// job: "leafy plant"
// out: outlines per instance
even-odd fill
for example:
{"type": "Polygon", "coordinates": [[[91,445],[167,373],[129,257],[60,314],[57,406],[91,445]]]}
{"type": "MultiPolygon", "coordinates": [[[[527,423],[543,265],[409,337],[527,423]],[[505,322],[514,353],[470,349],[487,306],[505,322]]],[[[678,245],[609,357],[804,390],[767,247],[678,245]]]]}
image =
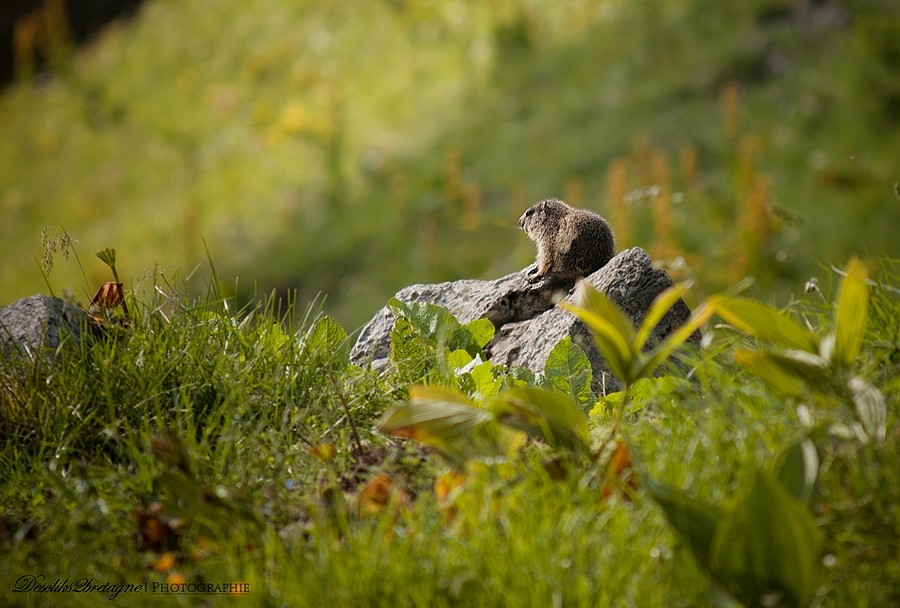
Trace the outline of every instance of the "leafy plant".
{"type": "Polygon", "coordinates": [[[590,408],[596,401],[596,397],[591,388],[591,383],[593,374],[590,362],[586,354],[569,336],[559,341],[551,351],[545,364],[541,385],[550,390],[572,396],[580,406],[585,409],[590,408]]]}
{"type": "Polygon", "coordinates": [[[713,296],[709,301],[710,309],[735,328],[781,348],[777,351],[740,349],[733,354],[738,362],[779,392],[798,400],[837,401],[852,405],[864,437],[874,440],[883,440],[886,433],[886,404],[883,394],[874,386],[853,372],[863,339],[868,314],[869,292],[866,266],[854,257],[847,266],[835,307],[833,331],[821,337],[772,307],[756,301],[739,297],[713,296]]]}
{"type": "Polygon", "coordinates": [[[644,350],[652,331],[666,313],[684,294],[689,285],[675,286],[661,293],[652,303],[639,327],[635,329],[626,315],[608,298],[583,280],[578,287],[577,305],[562,303],[563,307],[578,316],[589,328],[596,344],[611,371],[623,384],[623,405],[627,400],[628,391],[638,380],[650,377],[657,368],[710,317],[712,311],[703,305],[699,306],[687,321],[673,331],[661,342],[647,352],[644,350]]]}
{"type": "Polygon", "coordinates": [[[733,596],[749,606],[777,605],[808,606],[815,596],[822,572],[821,560],[824,538],[808,506],[818,472],[818,461],[810,439],[804,438],[792,444],[775,459],[774,471],[759,469],[754,472],[751,482],[729,511],[692,498],[683,492],[649,479],[643,483],[651,497],[660,505],[673,529],[684,539],[699,564],[733,596]]]}
{"type": "Polygon", "coordinates": [[[572,454],[589,454],[590,448],[587,419],[575,402],[565,395],[538,388],[515,388],[500,392],[481,407],[458,391],[439,387],[412,386],[409,400],[396,404],[386,412],[379,424],[381,429],[399,437],[414,439],[433,448],[459,470],[464,470],[469,461],[513,457],[522,445],[525,434],[543,441],[552,447],[572,454]]]}
{"type": "MultiPolygon", "coordinates": [[[[438,373],[448,380],[461,369],[479,359],[466,373],[471,373],[478,364],[486,361],[483,348],[494,336],[494,325],[486,319],[477,319],[465,325],[461,323],[447,310],[434,304],[424,302],[404,303],[392,297],[387,306],[395,316],[395,323],[391,333],[391,358],[410,382],[418,382],[433,373],[438,373]]],[[[478,374],[490,370],[490,363],[485,367],[478,368],[478,374]]],[[[483,386],[483,377],[473,381],[483,386]]]]}

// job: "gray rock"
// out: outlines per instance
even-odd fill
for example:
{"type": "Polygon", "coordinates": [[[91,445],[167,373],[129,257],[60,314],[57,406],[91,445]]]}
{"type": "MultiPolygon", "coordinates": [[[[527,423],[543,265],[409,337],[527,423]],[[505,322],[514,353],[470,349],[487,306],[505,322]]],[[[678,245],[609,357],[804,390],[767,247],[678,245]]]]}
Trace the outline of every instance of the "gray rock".
{"type": "Polygon", "coordinates": [[[5,358],[18,355],[32,358],[37,353],[46,349],[55,350],[69,339],[77,342],[81,340],[88,325],[88,317],[85,311],[70,304],[59,298],[43,295],[36,295],[20,299],[0,310],[0,350],[5,358]]]}
{"type": "MultiPolygon", "coordinates": [[[[443,307],[453,314],[460,322],[467,323],[479,318],[488,318],[497,327],[516,321],[530,319],[554,306],[554,290],[527,283],[526,270],[490,281],[480,280],[463,280],[433,284],[420,284],[404,288],[394,296],[399,300],[406,303],[427,302],[443,307]]],[[[371,359],[377,368],[388,358],[390,346],[390,333],[394,324],[394,317],[388,308],[384,307],[363,327],[350,355],[351,361],[362,365],[371,359]]]]}
{"type": "MultiPolygon", "coordinates": [[[[568,336],[584,350],[592,364],[593,376],[593,389],[596,393],[605,394],[619,389],[618,383],[595,346],[589,331],[575,316],[559,307],[555,307],[529,320],[500,327],[487,352],[494,363],[528,368],[537,373],[542,371],[553,347],[562,339],[568,336]]],[[[666,272],[653,266],[648,254],[642,248],[633,248],[621,252],[604,267],[588,277],[586,281],[603,293],[625,313],[635,327],[639,326],[653,301],[661,292],[672,286],[673,282],[666,272]]],[[[690,317],[691,311],[680,299],[664,316],[651,333],[646,348],[652,348],[690,317]]],[[[701,336],[697,331],[689,340],[698,344],[701,336]]],[[[571,292],[564,301],[573,303],[576,295],[571,292]]]]}
{"type": "MultiPolygon", "coordinates": [[[[526,270],[491,281],[462,280],[437,284],[410,286],[397,293],[396,298],[405,302],[429,302],[446,308],[463,323],[485,316],[495,324],[496,335],[485,351],[494,363],[527,368],[537,373],[542,371],[552,348],[564,337],[569,336],[585,350],[592,364],[594,375],[594,392],[605,393],[618,390],[617,383],[594,345],[587,328],[573,315],[554,305],[560,299],[574,301],[569,285],[554,289],[528,283],[526,270]]],[[[619,253],[605,266],[585,279],[622,309],[636,327],[640,324],[655,297],[674,283],[666,272],[653,266],[649,256],[642,248],[632,248],[619,253]]],[[[394,321],[391,311],[384,307],[363,329],[351,352],[351,360],[358,364],[372,363],[373,367],[380,369],[387,366],[390,344],[390,334],[394,321]]],[[[658,343],[690,316],[690,310],[680,299],[663,318],[649,338],[648,348],[658,343]]],[[[694,333],[692,341],[699,342],[699,333],[694,333]]]]}

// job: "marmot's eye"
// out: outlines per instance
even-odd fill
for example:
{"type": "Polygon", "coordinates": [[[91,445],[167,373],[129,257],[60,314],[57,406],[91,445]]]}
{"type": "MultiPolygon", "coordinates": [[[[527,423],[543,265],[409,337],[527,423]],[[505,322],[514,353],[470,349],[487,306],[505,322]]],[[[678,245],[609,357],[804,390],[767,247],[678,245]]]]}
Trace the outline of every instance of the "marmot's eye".
{"type": "Polygon", "coordinates": [[[526,212],[526,217],[529,217],[533,215],[534,211],[534,209],[533,208],[529,208],[526,212]]]}

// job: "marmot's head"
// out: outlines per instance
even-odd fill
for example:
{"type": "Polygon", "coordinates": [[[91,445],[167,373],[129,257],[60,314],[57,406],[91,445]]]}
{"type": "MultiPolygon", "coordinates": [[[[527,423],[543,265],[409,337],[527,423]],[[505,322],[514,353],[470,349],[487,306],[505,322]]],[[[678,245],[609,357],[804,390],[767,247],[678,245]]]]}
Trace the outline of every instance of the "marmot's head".
{"type": "Polygon", "coordinates": [[[518,223],[528,236],[534,240],[547,233],[555,233],[561,223],[561,218],[572,212],[572,208],[557,199],[545,199],[527,209],[519,219],[518,223]]]}

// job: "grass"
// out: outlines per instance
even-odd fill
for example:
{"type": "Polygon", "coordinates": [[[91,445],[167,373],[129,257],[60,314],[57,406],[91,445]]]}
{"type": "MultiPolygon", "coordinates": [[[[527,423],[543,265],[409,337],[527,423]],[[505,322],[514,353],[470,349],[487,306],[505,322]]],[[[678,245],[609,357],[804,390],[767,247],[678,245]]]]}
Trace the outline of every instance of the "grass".
{"type": "MultiPolygon", "coordinates": [[[[435,494],[447,464],[415,443],[384,436],[376,423],[389,404],[406,399],[409,379],[394,371],[380,376],[347,363],[344,331],[312,306],[300,311],[278,309],[268,296],[239,311],[209,283],[206,298],[187,299],[183,285],[160,281],[156,298],[130,301],[131,325],[109,324],[100,340],[66,345],[56,355],[34,360],[24,373],[14,373],[11,360],[3,360],[1,401],[0,570],[5,573],[0,592],[4,605],[93,605],[106,601],[104,593],[13,593],[18,576],[45,574],[47,581],[93,579],[95,584],[248,582],[251,592],[232,600],[243,605],[568,605],[613,606],[731,605],[727,595],[711,582],[640,485],[631,500],[616,492],[606,499],[589,471],[575,466],[561,479],[544,465],[557,452],[537,441],[509,461],[468,464],[465,482],[450,499],[435,494]]],[[[710,344],[688,356],[690,379],[633,391],[633,406],[621,421],[641,473],[723,507],[733,504],[754,472],[794,438],[811,431],[802,411],[735,364],[730,353],[748,341],[725,327],[709,325],[710,344]]],[[[858,371],[883,392],[888,402],[887,439],[877,443],[823,435],[816,523],[827,538],[815,606],[890,605],[900,593],[898,439],[898,265],[884,259],[877,275],[858,371]]],[[[792,304],[793,314],[821,334],[831,330],[830,298],[814,293],[792,304]]],[[[197,605],[205,596],[141,592],[116,597],[122,605],[197,605]]],[[[816,420],[829,424],[852,424],[851,411],[814,404],[816,420]]],[[[592,435],[604,436],[610,417],[601,406],[591,417],[592,435]]],[[[493,372],[507,384],[520,376],[497,367],[493,372]]]]}

